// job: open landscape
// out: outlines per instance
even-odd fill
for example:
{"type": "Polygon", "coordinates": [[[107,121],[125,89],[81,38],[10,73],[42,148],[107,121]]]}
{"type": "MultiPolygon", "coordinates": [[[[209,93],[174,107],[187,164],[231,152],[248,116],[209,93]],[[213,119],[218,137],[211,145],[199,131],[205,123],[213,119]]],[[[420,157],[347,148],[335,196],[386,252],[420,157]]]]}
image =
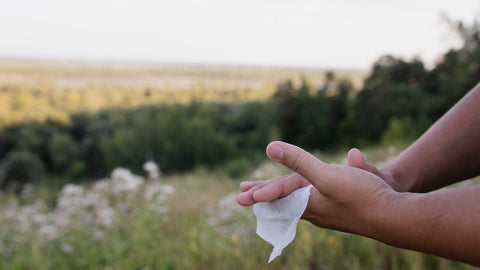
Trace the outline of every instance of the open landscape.
{"type": "Polygon", "coordinates": [[[4,2],[0,12],[0,270],[92,269],[97,270],[245,269],[400,270],[480,270],[476,247],[480,241],[479,172],[480,106],[480,4],[479,0],[445,1],[262,1],[248,0],[98,1],[25,0],[4,2]],[[306,208],[297,196],[309,183],[313,185],[306,208]],[[285,248],[269,242],[287,242],[295,224],[296,236],[285,248]],[[269,256],[281,250],[281,254],[269,263],[269,256]],[[260,217],[260,235],[255,214],[260,217]]]}
{"type": "MultiPolygon", "coordinates": [[[[5,60],[0,62],[0,157],[2,184],[0,196],[0,269],[339,269],[474,269],[470,266],[432,256],[390,247],[382,243],[362,237],[318,228],[304,221],[299,222],[296,238],[273,263],[266,264],[272,247],[255,234],[256,222],[251,209],[239,206],[235,200],[241,180],[262,180],[289,173],[286,169],[265,159],[264,148],[271,139],[285,139],[302,145],[327,162],[345,164],[346,153],[351,146],[361,146],[370,162],[379,166],[397,154],[425,128],[425,122],[415,126],[413,119],[430,111],[411,113],[409,103],[396,100],[399,107],[386,113],[387,119],[378,119],[370,133],[356,126],[368,127],[351,117],[361,110],[355,105],[369,89],[367,84],[382,72],[332,70],[125,63],[55,62],[5,60]],[[144,170],[145,162],[156,162],[155,174],[144,170]]],[[[418,63],[389,58],[377,62],[385,71],[403,64],[415,71],[418,63]]],[[[367,100],[383,109],[375,98],[367,95],[367,100]]],[[[413,92],[403,89],[400,94],[410,96],[413,92]]]]}

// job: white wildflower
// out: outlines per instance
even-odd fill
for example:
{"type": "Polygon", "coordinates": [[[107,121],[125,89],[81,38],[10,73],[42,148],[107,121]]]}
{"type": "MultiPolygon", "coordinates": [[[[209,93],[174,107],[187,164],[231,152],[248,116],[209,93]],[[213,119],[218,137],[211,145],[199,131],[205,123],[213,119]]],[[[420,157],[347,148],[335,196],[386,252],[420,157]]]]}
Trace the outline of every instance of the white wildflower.
{"type": "Polygon", "coordinates": [[[145,188],[144,197],[147,203],[147,209],[158,214],[164,214],[168,212],[168,208],[163,205],[164,200],[166,199],[168,195],[175,193],[175,188],[171,186],[167,185],[163,185],[158,182],[154,182],[149,184],[145,188]]]}
{"type": "Polygon", "coordinates": [[[162,186],[159,184],[158,184],[154,183],[156,184],[151,184],[147,186],[146,186],[145,190],[144,197],[146,201],[151,202],[155,200],[158,195],[162,192],[162,186]]]}
{"type": "Polygon", "coordinates": [[[69,227],[70,223],[70,215],[65,214],[60,212],[53,212],[48,214],[49,218],[54,226],[55,226],[62,229],[66,229],[69,227]]]}
{"type": "Polygon", "coordinates": [[[218,217],[220,221],[228,221],[233,219],[238,214],[243,214],[245,208],[240,206],[237,202],[236,204],[236,198],[237,194],[235,193],[231,193],[226,196],[220,199],[218,203],[217,208],[221,211],[217,211],[217,217],[218,217]]]}
{"type": "Polygon", "coordinates": [[[100,206],[105,206],[109,205],[109,202],[107,198],[102,194],[98,192],[93,191],[89,191],[85,194],[84,198],[85,202],[84,204],[88,207],[93,206],[93,207],[100,206]]]}
{"type": "Polygon", "coordinates": [[[93,233],[92,235],[94,239],[98,240],[103,239],[103,238],[105,234],[103,230],[98,229],[94,229],[93,233]]]}
{"type": "Polygon", "coordinates": [[[147,179],[152,180],[160,180],[161,176],[161,171],[157,164],[153,161],[148,161],[143,164],[143,168],[147,173],[147,179]]]}
{"type": "Polygon", "coordinates": [[[59,234],[59,232],[56,227],[55,227],[51,225],[44,225],[39,229],[39,233],[42,238],[49,241],[55,239],[59,234]]]}
{"type": "Polygon", "coordinates": [[[96,192],[103,192],[105,193],[109,191],[110,186],[110,182],[106,179],[102,179],[102,180],[95,182],[95,184],[93,186],[93,191],[96,192]]]}
{"type": "Polygon", "coordinates": [[[74,212],[79,209],[83,207],[84,203],[83,195],[84,191],[83,187],[77,185],[71,184],[67,184],[62,190],[59,198],[57,202],[57,209],[60,211],[70,212],[74,212]]]}
{"type": "Polygon", "coordinates": [[[3,219],[8,220],[12,220],[16,219],[17,215],[17,211],[14,207],[10,206],[3,212],[3,219]]]}
{"type": "MultiPolygon", "coordinates": [[[[23,242],[28,241],[29,234],[27,232],[37,233],[42,241],[51,241],[71,231],[88,228],[91,230],[92,236],[96,239],[104,238],[105,230],[113,226],[118,219],[117,215],[127,217],[136,208],[131,205],[132,199],[138,199],[137,192],[145,192],[138,195],[145,197],[145,210],[164,215],[168,210],[163,203],[167,195],[174,193],[176,188],[166,185],[161,185],[159,181],[152,181],[146,182],[142,177],[132,174],[128,169],[118,168],[112,172],[111,178],[97,182],[88,188],[72,184],[65,185],[59,195],[55,209],[50,212],[43,201],[39,200],[32,204],[26,205],[21,205],[16,197],[2,202],[0,208],[1,234],[11,234],[14,241],[23,242]],[[123,197],[130,194],[135,196],[123,197]]],[[[67,244],[62,244],[61,249],[63,253],[70,254],[74,252],[73,247],[67,244]]],[[[27,187],[23,190],[24,197],[31,193],[33,186],[27,187]]]]}
{"type": "Polygon", "coordinates": [[[77,222],[73,220],[79,220],[86,219],[88,215],[85,208],[88,206],[88,202],[85,199],[84,188],[80,186],[72,184],[67,184],[62,190],[58,199],[56,207],[54,212],[52,215],[52,222],[60,228],[65,229],[69,228],[71,225],[80,226],[82,225],[77,222]]]}
{"type": "Polygon", "coordinates": [[[44,225],[47,221],[47,216],[45,214],[41,213],[36,213],[32,215],[31,219],[34,225],[39,226],[40,226],[44,225]]]}
{"type": "Polygon", "coordinates": [[[74,249],[71,245],[64,243],[63,242],[60,248],[61,250],[64,254],[72,254],[74,250],[74,249]]]}
{"type": "Polygon", "coordinates": [[[155,203],[151,203],[147,204],[148,211],[149,210],[159,215],[162,215],[168,213],[168,208],[164,206],[159,205],[155,203]]]}
{"type": "Polygon", "coordinates": [[[239,226],[238,219],[246,219],[252,221],[253,219],[253,215],[243,207],[239,206],[236,202],[236,192],[232,192],[218,201],[217,205],[214,206],[212,205],[207,206],[206,211],[208,216],[207,221],[208,224],[215,227],[218,232],[225,235],[228,235],[234,232],[238,233],[243,235],[252,234],[251,228],[247,226],[239,226]]]}
{"type": "Polygon", "coordinates": [[[105,206],[101,207],[97,207],[94,209],[95,221],[96,225],[100,226],[101,227],[107,228],[112,226],[114,222],[114,218],[115,214],[113,209],[109,206],[105,206]]]}
{"type": "Polygon", "coordinates": [[[61,192],[61,195],[67,197],[75,197],[82,196],[84,191],[83,187],[78,185],[70,184],[66,184],[68,185],[65,185],[61,192]]]}
{"type": "Polygon", "coordinates": [[[131,173],[128,169],[120,168],[116,168],[112,173],[111,177],[112,191],[114,195],[117,195],[128,192],[133,192],[137,191],[140,186],[143,182],[143,178],[135,175],[131,173]]]}

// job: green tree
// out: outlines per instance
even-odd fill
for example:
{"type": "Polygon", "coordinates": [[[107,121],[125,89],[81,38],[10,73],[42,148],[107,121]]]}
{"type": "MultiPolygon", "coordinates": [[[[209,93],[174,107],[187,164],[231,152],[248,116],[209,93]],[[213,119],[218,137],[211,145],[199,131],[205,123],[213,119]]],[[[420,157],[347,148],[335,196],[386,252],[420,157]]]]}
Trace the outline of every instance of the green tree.
{"type": "Polygon", "coordinates": [[[427,80],[424,84],[424,88],[430,95],[427,111],[430,123],[434,121],[442,115],[473,87],[477,84],[480,76],[480,25],[477,21],[471,25],[466,25],[460,22],[455,23],[449,22],[454,30],[455,28],[455,34],[463,41],[463,45],[457,49],[451,49],[443,55],[441,61],[429,72],[427,80]]]}
{"type": "Polygon", "coordinates": [[[365,81],[363,89],[356,98],[351,116],[350,123],[354,125],[351,132],[357,136],[356,141],[378,141],[386,128],[391,117],[407,117],[418,120],[423,109],[425,98],[421,86],[425,79],[427,74],[422,62],[416,59],[409,63],[402,59],[389,56],[382,56],[374,65],[373,71],[365,81]]]}
{"type": "Polygon", "coordinates": [[[57,169],[63,170],[67,168],[69,164],[73,161],[77,153],[77,148],[76,144],[72,138],[68,134],[64,133],[54,133],[49,143],[48,148],[53,167],[57,169]]]}
{"type": "Polygon", "coordinates": [[[15,150],[11,152],[7,156],[0,164],[0,188],[11,188],[18,190],[23,184],[30,183],[34,182],[42,177],[44,170],[44,165],[42,161],[36,154],[26,150],[15,150]]]}
{"type": "Polygon", "coordinates": [[[278,85],[275,93],[273,97],[273,101],[277,109],[276,114],[280,133],[283,140],[291,143],[295,143],[297,137],[300,132],[299,121],[298,116],[296,112],[297,107],[296,90],[294,86],[292,81],[288,80],[278,85]]]}
{"type": "Polygon", "coordinates": [[[298,132],[295,143],[303,147],[313,149],[318,149],[322,148],[328,144],[327,123],[328,121],[326,113],[327,109],[325,102],[324,90],[319,90],[313,89],[307,81],[304,78],[300,87],[298,90],[298,95],[295,110],[299,124],[298,132]],[[313,90],[316,93],[312,94],[313,90]]]}

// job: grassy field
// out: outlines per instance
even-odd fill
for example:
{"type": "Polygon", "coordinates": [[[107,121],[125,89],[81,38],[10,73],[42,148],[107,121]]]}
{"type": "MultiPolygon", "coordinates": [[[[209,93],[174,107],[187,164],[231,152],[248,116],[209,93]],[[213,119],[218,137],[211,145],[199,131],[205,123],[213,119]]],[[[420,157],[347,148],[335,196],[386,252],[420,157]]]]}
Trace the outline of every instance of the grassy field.
{"type": "MultiPolygon", "coordinates": [[[[282,255],[267,265],[267,260],[272,248],[255,234],[256,222],[251,209],[238,206],[235,201],[239,182],[226,177],[222,172],[211,172],[200,170],[187,174],[166,176],[160,181],[146,181],[121,169],[115,171],[110,178],[98,182],[80,185],[68,185],[59,190],[53,190],[46,184],[28,187],[20,194],[5,192],[0,195],[0,269],[231,269],[475,269],[467,265],[414,252],[397,249],[366,238],[317,228],[304,221],[299,222],[296,239],[284,250],[282,255]]],[[[284,168],[266,161],[254,171],[247,174],[244,179],[263,179],[286,173],[284,168]]],[[[373,148],[366,151],[367,159],[378,164],[399,152],[394,148],[373,148]]],[[[344,154],[327,155],[318,153],[325,160],[336,163],[344,163],[344,154]]]]}
{"type": "MultiPolygon", "coordinates": [[[[239,103],[258,101],[263,102],[269,100],[274,94],[279,83],[289,80],[299,86],[304,78],[315,88],[320,87],[325,83],[326,69],[240,66],[217,66],[211,65],[114,62],[107,62],[8,60],[0,59],[0,128],[30,121],[41,121],[52,120],[68,123],[70,119],[70,114],[87,111],[93,113],[106,109],[123,108],[133,109],[146,105],[157,105],[190,104],[194,102],[239,103]]],[[[337,79],[349,79],[356,90],[360,89],[367,72],[360,70],[333,70],[337,79]]]]}
{"type": "Polygon", "coordinates": [[[286,67],[215,65],[189,64],[159,63],[152,63],[84,61],[52,61],[14,60],[0,59],[0,81],[12,83],[16,82],[37,84],[47,82],[73,87],[83,84],[97,85],[95,84],[119,86],[123,84],[164,88],[160,84],[150,85],[153,79],[172,84],[183,80],[183,86],[190,85],[202,85],[209,89],[220,85],[224,86],[258,88],[265,84],[275,84],[286,79],[290,79],[299,83],[302,77],[308,78],[313,85],[322,84],[325,79],[325,73],[332,70],[338,78],[349,78],[356,88],[360,88],[367,73],[365,70],[333,69],[286,67]]]}
{"type": "MultiPolygon", "coordinates": [[[[123,169],[116,169],[106,180],[79,184],[59,185],[66,180],[47,177],[34,186],[25,186],[21,193],[0,192],[0,269],[286,269],[475,269],[467,265],[414,252],[397,249],[366,238],[317,228],[304,221],[299,222],[296,239],[285,249],[280,257],[266,264],[272,247],[255,234],[256,222],[251,207],[241,207],[235,203],[239,181],[228,177],[225,169],[214,171],[200,169],[186,174],[165,176],[159,181],[148,181],[123,169]]],[[[290,78],[297,85],[305,76],[315,88],[324,83],[326,70],[308,69],[156,64],[23,61],[0,60],[0,127],[29,120],[43,121],[49,119],[68,121],[70,113],[80,111],[96,111],[115,107],[130,108],[152,104],[189,103],[195,100],[210,102],[231,102],[264,101],[272,96],[278,83],[290,78]]],[[[254,170],[245,174],[244,180],[258,180],[271,178],[289,172],[277,164],[266,161],[254,170]]],[[[369,161],[378,165],[399,152],[396,148],[376,147],[365,152],[369,161]]],[[[357,90],[367,73],[362,71],[334,70],[337,77],[351,79],[357,90]]],[[[345,163],[345,150],[338,154],[316,153],[326,162],[345,163]]]]}

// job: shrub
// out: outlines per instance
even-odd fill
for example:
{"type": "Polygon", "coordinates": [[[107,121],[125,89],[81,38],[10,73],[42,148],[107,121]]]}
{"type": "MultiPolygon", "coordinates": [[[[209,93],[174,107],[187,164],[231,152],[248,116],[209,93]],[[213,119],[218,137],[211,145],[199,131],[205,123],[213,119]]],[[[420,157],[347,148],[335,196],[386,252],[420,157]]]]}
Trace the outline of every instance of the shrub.
{"type": "Polygon", "coordinates": [[[2,172],[0,180],[0,187],[3,188],[10,187],[19,188],[24,184],[33,182],[41,177],[44,171],[44,165],[39,157],[34,153],[24,150],[15,150],[10,153],[3,161],[0,167],[2,172]]]}
{"type": "Polygon", "coordinates": [[[233,178],[237,179],[241,177],[246,175],[253,167],[252,162],[250,161],[246,158],[238,158],[230,161],[226,163],[224,169],[227,175],[233,178]]]}
{"type": "Polygon", "coordinates": [[[48,148],[51,160],[55,168],[60,169],[65,169],[69,164],[72,160],[75,155],[77,146],[73,140],[68,134],[62,133],[55,133],[52,137],[48,148]]]}
{"type": "Polygon", "coordinates": [[[391,117],[388,123],[387,129],[382,133],[381,143],[386,146],[394,146],[405,147],[409,144],[415,139],[416,135],[414,125],[410,118],[406,118],[398,119],[400,118],[391,117]]]}

